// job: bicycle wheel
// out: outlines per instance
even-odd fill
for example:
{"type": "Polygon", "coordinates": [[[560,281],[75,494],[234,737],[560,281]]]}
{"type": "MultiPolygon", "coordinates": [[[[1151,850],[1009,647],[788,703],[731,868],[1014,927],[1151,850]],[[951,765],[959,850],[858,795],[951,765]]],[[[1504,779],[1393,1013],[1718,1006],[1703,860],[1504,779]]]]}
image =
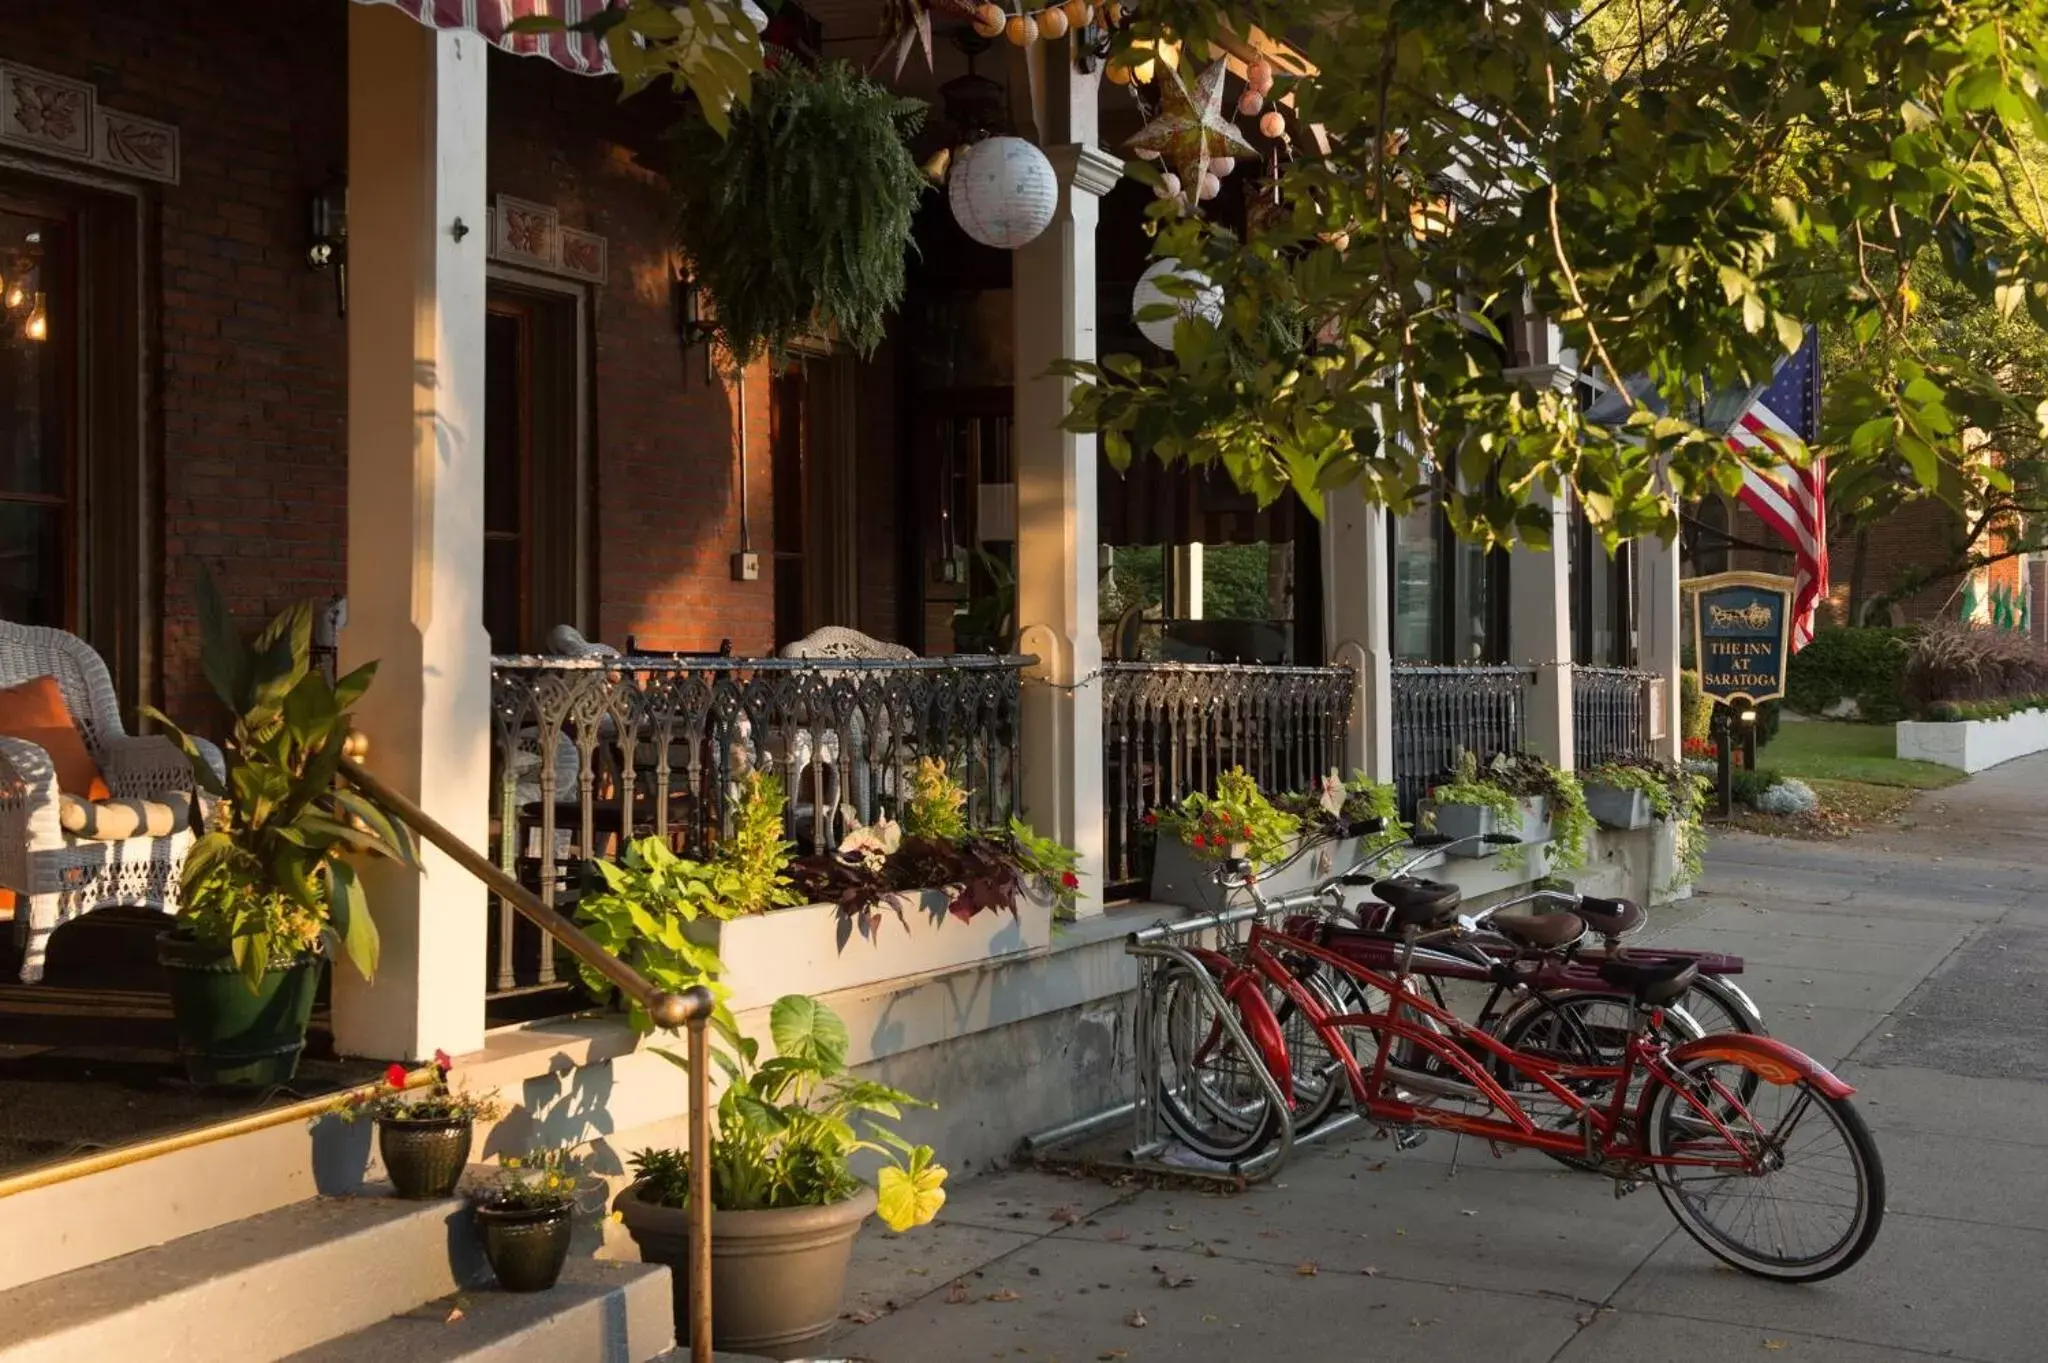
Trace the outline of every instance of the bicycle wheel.
{"type": "Polygon", "coordinates": [[[1741,991],[1717,977],[1701,975],[1679,1002],[1707,1034],[1736,1033],[1764,1036],[1769,1034],[1760,1014],[1741,991]]]}
{"type": "MultiPolygon", "coordinates": [[[[1285,1036],[1293,1068],[1297,1129],[1305,1134],[1330,1117],[1348,1090],[1348,1070],[1293,999],[1281,995],[1272,999],[1285,1036]]],[[[1384,995],[1340,971],[1312,962],[1311,971],[1296,978],[1327,1015],[1336,1016],[1382,1011],[1384,995]]],[[[1340,1029],[1340,1034],[1361,1065],[1370,1065],[1376,1042],[1373,1032],[1360,1028],[1340,1029]]]]}
{"type": "MultiPolygon", "coordinates": [[[[1537,996],[1504,1018],[1494,1034],[1508,1047],[1564,1065],[1618,1067],[1624,1058],[1634,1005],[1630,997],[1584,991],[1537,996]]],[[[1580,1124],[1579,1112],[1564,1107],[1542,1087],[1504,1062],[1496,1062],[1497,1078],[1528,1105],[1539,1123],[1553,1130],[1572,1130],[1580,1124]]],[[[1684,1009],[1665,1009],[1661,1038],[1670,1046],[1698,1038],[1703,1031],[1684,1009]]],[[[1559,1081],[1594,1108],[1606,1109],[1611,1103],[1613,1081],[1601,1077],[1559,1081]]],[[[1545,1150],[1545,1154],[1567,1167],[1584,1172],[1605,1172],[1603,1161],[1545,1150]]]]}
{"type": "Polygon", "coordinates": [[[1223,1024],[1208,979],[1178,960],[1160,966],[1152,981],[1152,1040],[1159,1073],[1155,1098],[1163,1123],[1183,1145],[1204,1158],[1227,1164],[1250,1158],[1277,1139],[1281,1119],[1266,1088],[1263,1062],[1258,1056],[1243,1054],[1223,1024]]]}
{"type": "Polygon", "coordinates": [[[1712,1254],[1744,1272],[1785,1282],[1810,1282],[1834,1276],[1859,1261],[1876,1237],[1884,1212],[1884,1175],[1878,1151],[1859,1113],[1847,1099],[1829,1097],[1809,1081],[1761,1084],[1754,1100],[1743,1104],[1733,1097],[1739,1061],[1703,1058],[1683,1064],[1674,1083],[1658,1082],[1644,1105],[1643,1140],[1651,1156],[1725,1158],[1737,1153],[1758,1157],[1758,1171],[1653,1164],[1649,1170],[1668,1208],[1688,1234],[1712,1254]]]}

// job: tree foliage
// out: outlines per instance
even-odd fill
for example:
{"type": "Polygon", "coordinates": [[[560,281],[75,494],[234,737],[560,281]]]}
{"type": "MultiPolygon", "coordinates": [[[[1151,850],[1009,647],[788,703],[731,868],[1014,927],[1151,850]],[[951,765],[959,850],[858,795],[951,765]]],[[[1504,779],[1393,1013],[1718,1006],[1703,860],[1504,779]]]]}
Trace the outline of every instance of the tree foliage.
{"type": "Polygon", "coordinates": [[[2042,432],[2048,390],[1911,341],[1936,283],[2036,329],[2048,326],[2048,250],[2040,235],[2043,183],[2023,149],[2048,128],[2040,83],[2048,62],[2048,11],[2011,0],[1674,0],[1660,5],[1499,3],[1486,0],[1153,0],[1122,33],[1122,42],[1172,35],[1189,44],[1253,28],[1296,36],[1317,74],[1280,86],[1294,97],[1293,158],[1278,177],[1275,219],[1248,238],[1158,205],[1156,254],[1187,261],[1225,290],[1222,325],[1183,321],[1171,357],[1076,363],[1071,427],[1101,432],[1108,455],[1216,467],[1265,502],[1292,490],[1314,509],[1326,490],[1352,486],[1400,510],[1434,486],[1461,534],[1545,543],[1549,517],[1529,504],[1538,490],[1573,491],[1608,538],[1675,530],[1675,504],[1739,485],[1740,468],[1718,436],[1695,421],[1705,393],[1763,383],[1811,323],[1847,341],[1854,362],[1831,375],[1826,441],[1839,466],[1903,467],[1926,489],[1973,467],[1994,486],[2005,476],[1974,461],[1977,430],[2042,432]],[[1502,324],[1520,310],[1549,317],[1593,381],[1639,376],[1632,413],[1618,429],[1588,425],[1572,395],[1527,383],[1502,324]],[[1295,318],[1294,334],[1276,343],[1269,322],[1275,310],[1295,318]]]}

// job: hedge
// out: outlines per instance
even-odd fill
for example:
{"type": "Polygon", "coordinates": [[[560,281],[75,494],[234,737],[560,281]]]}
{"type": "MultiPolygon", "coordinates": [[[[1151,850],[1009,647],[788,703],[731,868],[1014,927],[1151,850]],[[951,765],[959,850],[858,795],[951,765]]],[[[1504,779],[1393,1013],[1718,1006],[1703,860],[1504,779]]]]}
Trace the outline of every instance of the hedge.
{"type": "Polygon", "coordinates": [[[1821,714],[1845,699],[1854,700],[1860,720],[1888,724],[1906,716],[1908,709],[1901,687],[1907,656],[1907,641],[1917,632],[1910,627],[1861,627],[1823,630],[1789,661],[1785,703],[1802,713],[1821,714]]]}

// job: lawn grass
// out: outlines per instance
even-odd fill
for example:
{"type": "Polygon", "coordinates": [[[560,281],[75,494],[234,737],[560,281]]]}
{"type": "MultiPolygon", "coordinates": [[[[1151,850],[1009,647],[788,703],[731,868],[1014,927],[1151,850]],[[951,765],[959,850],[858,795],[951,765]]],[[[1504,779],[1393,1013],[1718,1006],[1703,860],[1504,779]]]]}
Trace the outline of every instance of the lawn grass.
{"type": "Polygon", "coordinates": [[[1783,722],[1776,737],[1758,750],[1758,766],[1804,780],[1838,781],[1921,790],[1939,789],[1965,780],[1965,773],[1933,763],[1896,759],[1893,725],[1788,720],[1783,722]]]}

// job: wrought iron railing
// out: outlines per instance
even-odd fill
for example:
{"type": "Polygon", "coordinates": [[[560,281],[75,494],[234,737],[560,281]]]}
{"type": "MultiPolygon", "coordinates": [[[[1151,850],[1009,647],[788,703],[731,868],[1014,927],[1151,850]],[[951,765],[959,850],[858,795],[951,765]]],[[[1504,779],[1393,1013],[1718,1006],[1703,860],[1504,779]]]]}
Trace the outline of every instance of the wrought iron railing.
{"type": "Polygon", "coordinates": [[[1575,768],[1584,771],[1618,757],[1643,755],[1650,751],[1649,697],[1654,674],[1631,669],[1578,665],[1572,672],[1575,768]]]}
{"type": "MultiPolygon", "coordinates": [[[[787,795],[786,834],[802,851],[835,845],[851,826],[897,816],[918,759],[938,756],[970,792],[967,814],[975,822],[1002,823],[1016,807],[1020,668],[1031,659],[993,656],[906,660],[753,660],[710,657],[614,657],[583,659],[522,656],[493,660],[493,839],[494,860],[552,907],[573,902],[593,860],[616,858],[631,839],[656,835],[682,855],[703,855],[729,832],[742,779],[754,769],[781,778],[787,795]]],[[[499,901],[490,985],[493,996],[556,983],[552,953],[499,901]]]]}
{"type": "Polygon", "coordinates": [[[1402,817],[1411,818],[1431,783],[1447,772],[1459,750],[1470,750],[1484,760],[1502,751],[1515,751],[1526,747],[1526,693],[1533,676],[1527,668],[1501,665],[1467,666],[1398,665],[1392,669],[1394,774],[1402,817]]]}
{"type": "Polygon", "coordinates": [[[1128,892],[1150,876],[1152,847],[1142,819],[1146,812],[1176,802],[1192,792],[1212,788],[1217,774],[1234,766],[1244,767],[1268,793],[1304,789],[1313,778],[1342,764],[1356,677],[1350,668],[1121,662],[1105,664],[1103,677],[1106,877],[1112,892],[1128,892]]]}

